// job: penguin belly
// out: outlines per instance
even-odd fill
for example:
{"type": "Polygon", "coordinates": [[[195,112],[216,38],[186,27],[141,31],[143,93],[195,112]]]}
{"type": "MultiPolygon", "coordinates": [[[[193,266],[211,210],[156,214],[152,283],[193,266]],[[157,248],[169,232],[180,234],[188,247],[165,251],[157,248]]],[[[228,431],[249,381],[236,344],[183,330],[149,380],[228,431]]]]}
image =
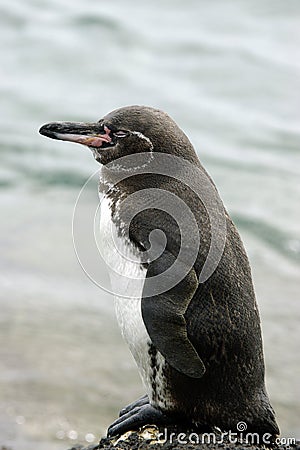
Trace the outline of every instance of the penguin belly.
{"type": "Polygon", "coordinates": [[[100,234],[101,238],[101,251],[109,270],[112,290],[120,292],[120,283],[122,284],[121,290],[124,294],[124,298],[115,294],[115,309],[118,322],[123,337],[132,353],[151,404],[162,409],[172,409],[172,399],[167,384],[165,373],[166,363],[165,359],[152,343],[143,321],[141,309],[141,301],[144,282],[146,277],[147,269],[141,265],[138,259],[138,252],[135,246],[129,239],[124,237],[118,233],[117,227],[112,219],[109,199],[103,198],[101,202],[100,234]],[[130,297],[126,296],[126,276],[128,278],[130,297]],[[134,280],[134,289],[133,287],[132,280],[134,280]],[[123,275],[121,278],[119,274],[123,275]]]}

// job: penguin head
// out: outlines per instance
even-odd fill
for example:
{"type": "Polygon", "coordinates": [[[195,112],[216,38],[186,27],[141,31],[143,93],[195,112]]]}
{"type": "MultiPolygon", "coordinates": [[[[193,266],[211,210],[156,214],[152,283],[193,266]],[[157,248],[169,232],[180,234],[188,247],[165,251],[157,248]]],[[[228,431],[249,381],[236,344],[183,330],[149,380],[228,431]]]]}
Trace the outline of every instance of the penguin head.
{"type": "Polygon", "coordinates": [[[128,106],[117,109],[111,112],[97,122],[93,123],[73,122],[53,122],[42,126],[39,131],[43,135],[50,138],[78,143],[91,148],[96,161],[104,165],[127,155],[137,153],[154,152],[171,153],[189,160],[195,161],[197,158],[190,142],[187,137],[170,116],[164,112],[154,108],[143,106],[128,106]]]}

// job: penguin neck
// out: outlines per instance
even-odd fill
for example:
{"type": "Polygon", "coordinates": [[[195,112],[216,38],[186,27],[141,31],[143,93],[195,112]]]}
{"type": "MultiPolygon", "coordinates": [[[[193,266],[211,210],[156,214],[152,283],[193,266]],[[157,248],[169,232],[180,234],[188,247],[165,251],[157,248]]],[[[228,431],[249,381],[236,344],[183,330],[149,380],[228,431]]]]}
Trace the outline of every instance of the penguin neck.
{"type": "Polygon", "coordinates": [[[105,166],[102,166],[100,171],[99,186],[99,195],[106,197],[109,201],[110,208],[113,212],[117,202],[124,199],[131,192],[128,185],[128,181],[126,184],[126,179],[118,182],[115,180],[118,180],[118,176],[112,171],[107,169],[105,166]]]}
{"type": "Polygon", "coordinates": [[[125,176],[120,176],[120,172],[118,171],[107,169],[107,166],[102,166],[100,171],[99,186],[99,192],[100,196],[105,196],[110,202],[111,210],[115,207],[117,202],[124,200],[128,196],[137,191],[142,189],[146,189],[150,186],[158,185],[160,180],[158,180],[159,177],[155,176],[151,173],[138,173],[134,167],[131,171],[127,171],[125,176]]]}

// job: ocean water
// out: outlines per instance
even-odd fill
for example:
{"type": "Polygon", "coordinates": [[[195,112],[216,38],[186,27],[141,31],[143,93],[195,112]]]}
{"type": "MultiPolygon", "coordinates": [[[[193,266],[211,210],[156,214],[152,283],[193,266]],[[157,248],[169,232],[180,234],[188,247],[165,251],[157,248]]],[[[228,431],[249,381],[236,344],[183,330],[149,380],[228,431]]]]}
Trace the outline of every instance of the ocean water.
{"type": "MultiPolygon", "coordinates": [[[[78,264],[72,244],[71,224],[74,205],[81,186],[98,167],[89,152],[80,146],[47,140],[37,133],[41,124],[58,120],[96,120],[114,108],[130,104],[146,104],[166,110],[189,135],[203,163],[215,181],[227,208],[238,226],[250,258],[262,320],[268,389],[283,435],[300,437],[299,418],[299,368],[300,212],[299,205],[300,183],[300,3],[296,0],[231,0],[210,2],[206,0],[155,0],[151,2],[121,1],[14,0],[7,2],[0,0],[1,59],[0,64],[0,201],[1,211],[0,234],[1,257],[0,262],[0,340],[0,443],[24,450],[37,446],[41,449],[66,449],[74,442],[96,442],[123,406],[142,394],[143,389],[133,362],[117,328],[111,297],[89,281],[78,264]]],[[[96,184],[87,197],[86,215],[96,200],[96,184]]]]}

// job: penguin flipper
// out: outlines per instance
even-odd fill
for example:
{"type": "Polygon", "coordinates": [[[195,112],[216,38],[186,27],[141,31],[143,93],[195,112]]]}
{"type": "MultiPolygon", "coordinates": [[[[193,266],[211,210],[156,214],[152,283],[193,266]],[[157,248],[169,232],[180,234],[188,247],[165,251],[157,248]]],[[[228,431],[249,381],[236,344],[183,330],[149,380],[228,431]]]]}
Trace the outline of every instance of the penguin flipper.
{"type": "Polygon", "coordinates": [[[152,342],[157,349],[164,357],[169,364],[178,371],[190,377],[197,378],[202,377],[205,371],[205,366],[188,337],[186,323],[184,314],[198,286],[198,281],[195,270],[193,268],[189,270],[185,267],[181,267],[188,274],[178,284],[165,292],[155,295],[149,295],[151,292],[151,278],[164,272],[166,268],[171,266],[175,261],[180,270],[180,264],[184,265],[169,252],[166,249],[161,257],[149,264],[144,286],[142,297],[141,307],[143,320],[152,342]]]}

